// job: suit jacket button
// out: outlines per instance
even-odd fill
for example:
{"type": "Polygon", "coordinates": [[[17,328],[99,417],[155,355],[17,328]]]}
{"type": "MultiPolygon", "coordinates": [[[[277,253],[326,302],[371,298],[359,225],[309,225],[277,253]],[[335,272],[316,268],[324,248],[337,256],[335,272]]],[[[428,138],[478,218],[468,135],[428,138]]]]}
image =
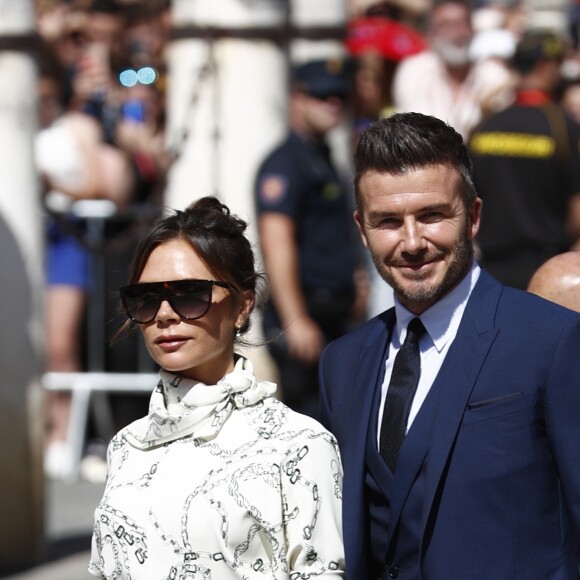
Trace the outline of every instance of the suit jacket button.
{"type": "Polygon", "coordinates": [[[389,569],[389,577],[394,579],[398,578],[400,570],[397,566],[391,566],[389,569]]]}

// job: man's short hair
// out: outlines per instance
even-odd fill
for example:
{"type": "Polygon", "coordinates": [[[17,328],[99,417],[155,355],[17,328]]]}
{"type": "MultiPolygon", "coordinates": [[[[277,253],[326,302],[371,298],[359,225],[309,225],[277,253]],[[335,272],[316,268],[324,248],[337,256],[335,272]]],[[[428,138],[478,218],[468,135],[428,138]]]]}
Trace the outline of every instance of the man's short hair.
{"type": "Polygon", "coordinates": [[[360,207],[359,183],[363,175],[368,172],[386,173],[396,175],[430,166],[443,165],[454,167],[460,174],[463,184],[463,197],[467,208],[477,196],[472,178],[472,162],[461,135],[450,126],[434,117],[417,113],[398,113],[374,122],[362,133],[354,153],[354,185],[357,208],[360,207]]]}

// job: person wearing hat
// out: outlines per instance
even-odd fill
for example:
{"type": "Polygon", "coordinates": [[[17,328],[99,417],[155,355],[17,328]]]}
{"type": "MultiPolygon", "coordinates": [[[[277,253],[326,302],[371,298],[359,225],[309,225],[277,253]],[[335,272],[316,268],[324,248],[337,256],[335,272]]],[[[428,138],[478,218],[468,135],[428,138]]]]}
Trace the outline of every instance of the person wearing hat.
{"type": "Polygon", "coordinates": [[[552,32],[529,31],[518,42],[513,59],[513,67],[520,76],[514,104],[486,120],[473,134],[469,145],[474,164],[474,180],[485,206],[478,239],[482,266],[505,284],[525,289],[537,268],[550,258],[571,248],[580,238],[580,127],[570,119],[553,99],[553,93],[560,81],[560,66],[566,51],[565,42],[552,32]]]}
{"type": "Polygon", "coordinates": [[[318,416],[318,388],[317,365],[321,351],[326,344],[348,330],[355,299],[356,241],[352,218],[352,202],[331,159],[331,153],[325,138],[341,121],[349,88],[349,79],[343,60],[316,60],[294,67],[289,102],[289,131],[284,141],[267,156],[259,168],[255,184],[255,195],[259,234],[265,266],[271,280],[271,298],[262,317],[269,350],[278,368],[282,398],[292,409],[314,417],[318,416]]]}

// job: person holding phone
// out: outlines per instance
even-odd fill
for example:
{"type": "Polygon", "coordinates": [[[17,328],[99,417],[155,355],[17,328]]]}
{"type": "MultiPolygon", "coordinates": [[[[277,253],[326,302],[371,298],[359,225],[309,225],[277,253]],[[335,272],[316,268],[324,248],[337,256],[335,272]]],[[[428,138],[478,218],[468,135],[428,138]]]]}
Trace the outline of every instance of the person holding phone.
{"type": "Polygon", "coordinates": [[[321,577],[332,579],[345,577],[341,525],[342,468],[335,438],[316,421],[292,411],[274,396],[275,384],[255,378],[250,361],[234,351],[250,324],[250,315],[263,288],[263,276],[255,270],[253,249],[244,234],[246,224],[215,198],[207,197],[161,220],[139,245],[130,271],[129,284],[119,289],[127,321],[120,333],[137,324],[150,354],[160,367],[160,380],[152,393],[148,415],[122,429],[111,441],[107,454],[108,476],[104,495],[96,510],[89,572],[97,577],[141,579],[207,577],[227,579],[321,577]]]}
{"type": "Polygon", "coordinates": [[[134,164],[137,184],[135,189],[137,201],[159,200],[167,172],[173,161],[173,156],[166,146],[163,99],[163,95],[158,87],[154,85],[145,85],[139,83],[130,87],[123,87],[121,91],[120,113],[115,127],[114,138],[115,144],[131,158],[134,164]]]}

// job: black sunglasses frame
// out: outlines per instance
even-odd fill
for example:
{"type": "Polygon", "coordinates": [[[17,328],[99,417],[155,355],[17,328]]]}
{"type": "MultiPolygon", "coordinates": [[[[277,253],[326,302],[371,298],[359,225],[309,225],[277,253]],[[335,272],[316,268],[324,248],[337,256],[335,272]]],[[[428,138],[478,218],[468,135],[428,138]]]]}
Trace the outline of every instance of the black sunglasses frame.
{"type": "Polygon", "coordinates": [[[226,282],[217,280],[183,279],[182,280],[142,283],[124,286],[119,288],[121,300],[125,313],[129,319],[138,324],[146,324],[154,320],[163,301],[167,301],[175,312],[182,318],[188,320],[196,320],[204,316],[208,312],[212,302],[213,286],[232,289],[232,285],[226,282]],[[208,292],[207,301],[201,314],[194,316],[187,316],[181,313],[176,305],[175,294],[180,291],[184,294],[195,292],[208,292]],[[154,299],[156,305],[152,316],[145,320],[138,320],[136,312],[130,306],[130,299],[137,299],[144,294],[150,294],[149,301],[154,299]]]}

